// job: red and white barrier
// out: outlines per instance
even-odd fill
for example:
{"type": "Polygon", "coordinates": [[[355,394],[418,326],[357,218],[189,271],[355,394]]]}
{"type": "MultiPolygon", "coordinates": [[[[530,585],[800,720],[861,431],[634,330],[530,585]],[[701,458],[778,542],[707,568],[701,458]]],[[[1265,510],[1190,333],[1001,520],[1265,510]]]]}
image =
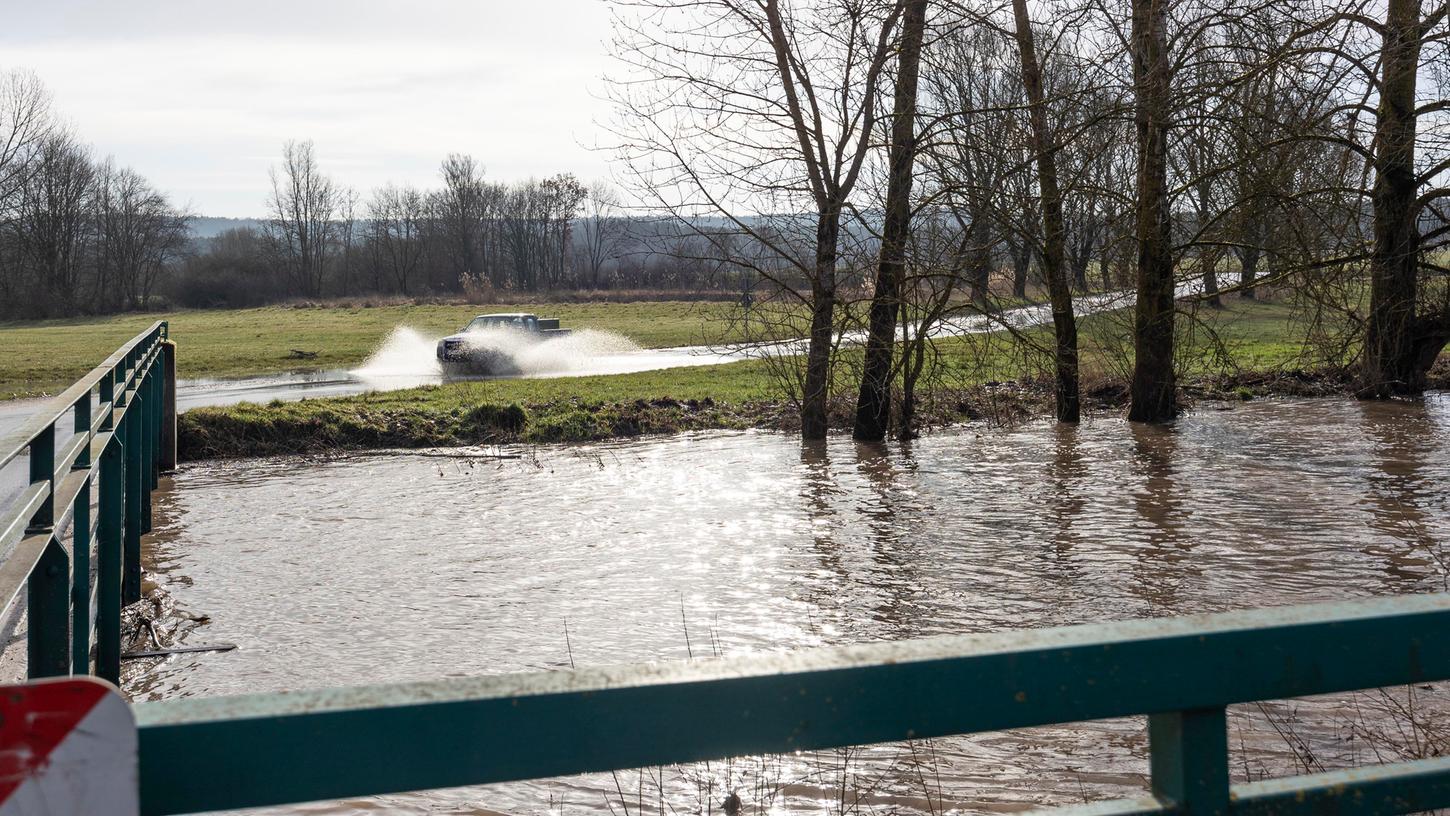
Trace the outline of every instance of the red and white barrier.
{"type": "Polygon", "coordinates": [[[22,685],[0,686],[0,816],[70,816],[77,814],[100,816],[135,816],[139,813],[137,767],[137,731],[131,708],[112,685],[93,678],[78,677],[39,681],[22,685]]]}

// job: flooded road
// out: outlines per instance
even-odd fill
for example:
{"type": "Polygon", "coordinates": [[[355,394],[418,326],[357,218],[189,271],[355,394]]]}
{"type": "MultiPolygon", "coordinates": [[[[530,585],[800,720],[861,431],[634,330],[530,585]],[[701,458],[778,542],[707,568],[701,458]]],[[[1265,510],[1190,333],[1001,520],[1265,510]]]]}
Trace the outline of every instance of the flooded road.
{"type": "MultiPolygon", "coordinates": [[[[1450,397],[1440,392],[1420,404],[1363,404],[1348,400],[1263,401],[1191,414],[1170,428],[1141,427],[1105,417],[1072,429],[1041,421],[1002,431],[969,429],[933,434],[908,446],[860,446],[840,437],[804,452],[795,438],[759,432],[705,434],[587,446],[489,449],[512,458],[458,458],[457,451],[337,459],[226,462],[187,466],[158,497],[152,556],[159,580],[184,611],[211,619],[178,627],[178,644],[237,643],[234,653],[181,655],[154,665],[129,664],[128,691],[141,700],[610,665],[773,650],[1446,590],[1450,534],[1450,397]]],[[[703,812],[737,789],[749,812],[996,811],[1139,794],[1147,767],[1141,719],[1037,729],[805,756],[770,758],[299,807],[294,812],[365,813],[621,812],[621,807],[703,812]]],[[[1230,732],[1235,779],[1371,763],[1394,756],[1382,708],[1403,702],[1403,692],[1234,708],[1230,732]]],[[[1416,710],[1445,712],[1449,696],[1440,686],[1414,690],[1416,710]]]]}

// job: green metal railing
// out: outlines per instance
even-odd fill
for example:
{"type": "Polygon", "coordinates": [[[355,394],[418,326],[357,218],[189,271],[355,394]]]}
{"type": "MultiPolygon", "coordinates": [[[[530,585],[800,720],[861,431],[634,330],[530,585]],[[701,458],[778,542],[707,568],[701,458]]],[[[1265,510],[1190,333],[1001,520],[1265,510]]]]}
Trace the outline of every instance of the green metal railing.
{"type": "MultiPolygon", "coordinates": [[[[713,661],[138,704],[141,809],[157,816],[508,781],[1146,715],[1152,777],[1150,796],[1068,809],[1095,816],[1126,814],[1395,814],[1450,807],[1450,757],[1235,785],[1230,784],[1226,710],[1229,705],[1450,679],[1450,594],[1443,594],[855,646],[713,661]]],[[[163,417],[174,403],[174,384],[158,367],[175,370],[165,322],[157,324],[124,347],[0,444],[0,468],[29,452],[30,484],[0,512],[0,597],[8,611],[23,585],[29,593],[29,671],[33,678],[88,670],[94,629],[95,673],[114,682],[119,675],[121,606],[140,597],[140,537],[150,526],[150,494],[164,456],[163,417]],[[57,450],[56,427],[72,412],[76,436],[57,450]],[[60,539],[69,516],[74,540],[69,556],[60,539]],[[90,490],[99,483],[99,505],[92,527],[90,490]]]]}
{"type": "Polygon", "coordinates": [[[1151,797],[1077,807],[1089,814],[1390,814],[1450,806],[1450,757],[1230,786],[1225,707],[1234,704],[1450,679],[1450,595],[1426,595],[1338,604],[899,642],[696,663],[489,677],[411,684],[139,704],[142,812],[157,815],[276,804],[644,767],[743,755],[791,752],[1147,714],[1151,756],[1151,797]]]}
{"type": "Polygon", "coordinates": [[[17,496],[0,507],[0,611],[8,614],[23,590],[27,593],[27,674],[32,678],[91,673],[94,648],[94,675],[119,683],[122,607],[141,598],[140,540],[151,529],[151,491],[156,487],[163,446],[163,417],[174,388],[162,374],[165,355],[173,353],[167,339],[167,322],[159,321],[127,343],[70,388],[46,403],[17,430],[0,439],[0,469],[28,455],[29,480],[17,496]],[[57,431],[69,421],[73,435],[66,441],[57,431]],[[67,526],[72,536],[69,552],[62,540],[67,526]]]}

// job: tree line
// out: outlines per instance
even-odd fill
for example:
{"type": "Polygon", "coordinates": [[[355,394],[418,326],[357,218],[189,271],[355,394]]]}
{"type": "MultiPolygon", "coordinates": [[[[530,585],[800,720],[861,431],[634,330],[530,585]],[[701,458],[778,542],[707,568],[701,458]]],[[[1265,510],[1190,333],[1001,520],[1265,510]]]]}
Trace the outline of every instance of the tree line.
{"type": "Polygon", "coordinates": [[[796,306],[777,314],[807,337],[806,354],[789,372],[805,438],[823,437],[832,396],[856,388],[855,436],[866,441],[911,431],[912,387],[931,327],[967,310],[985,312],[1033,292],[1050,303],[1052,341],[1040,350],[1056,386],[1058,419],[1074,423],[1080,415],[1078,325],[1084,291],[1130,292],[1130,419],[1162,422],[1178,411],[1176,341],[1190,308],[1219,308],[1228,296],[1253,299],[1268,290],[1292,299],[1316,327],[1337,326],[1363,397],[1414,394],[1450,338],[1450,289],[1445,252],[1450,235],[1450,5],[1429,0],[1046,0],[812,0],[621,1],[616,3],[615,133],[635,194],[685,227],[716,221],[730,228],[695,231],[703,242],[751,247],[730,259],[796,306]],[[857,344],[865,357],[841,352],[857,344]]]}
{"type": "Polygon", "coordinates": [[[386,184],[364,197],[325,174],[310,140],[285,143],[281,163],[272,169],[266,219],[259,228],[237,227],[207,241],[179,264],[171,289],[179,304],[193,307],[249,306],[289,299],[333,298],[376,294],[410,296],[460,295],[484,301],[510,293],[614,289],[705,289],[731,285],[713,272],[721,264],[696,255],[711,246],[667,221],[630,216],[609,183],[582,184],[572,173],[514,182],[489,181],[474,156],[452,153],[440,163],[437,188],[423,189],[407,184],[386,184]]]}
{"type": "Polygon", "coordinates": [[[98,159],[54,113],[50,93],[33,74],[22,71],[0,72],[0,317],[40,317],[148,308],[167,271],[184,250],[187,238],[186,216],[141,175],[109,158],[98,159]]]}
{"type": "Polygon", "coordinates": [[[182,306],[203,308],[252,306],[296,299],[344,298],[362,295],[465,296],[486,300],[504,293],[617,288],[665,290],[716,288],[733,284],[714,274],[723,261],[710,258],[711,245],[663,220],[630,216],[609,183],[585,185],[569,173],[511,183],[487,180],[481,164],[470,155],[452,154],[441,163],[436,189],[388,184],[364,196],[323,172],[311,141],[287,142],[271,175],[265,220],[206,239],[191,235],[190,216],[140,174],[94,153],[54,111],[50,93],[34,74],[0,71],[0,318],[54,317],[182,306]]]}

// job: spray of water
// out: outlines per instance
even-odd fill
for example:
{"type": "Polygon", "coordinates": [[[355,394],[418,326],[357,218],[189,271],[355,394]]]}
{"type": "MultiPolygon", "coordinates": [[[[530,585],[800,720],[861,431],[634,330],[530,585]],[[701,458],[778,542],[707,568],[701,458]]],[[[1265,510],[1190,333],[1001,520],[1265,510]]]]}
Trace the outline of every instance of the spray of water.
{"type": "MultiPolygon", "coordinates": [[[[508,362],[508,372],[524,376],[566,372],[586,372],[598,365],[602,358],[638,352],[640,347],[624,336],[605,331],[579,330],[563,336],[541,339],[536,336],[505,329],[492,329],[469,333],[469,344],[478,349],[486,349],[508,362]]],[[[438,339],[406,326],[399,326],[393,330],[375,352],[351,374],[378,387],[401,387],[438,382],[443,375],[435,354],[438,339]]]]}
{"type": "Polygon", "coordinates": [[[627,337],[610,332],[584,329],[566,335],[531,343],[526,341],[513,352],[516,365],[525,374],[539,374],[568,371],[584,371],[594,366],[600,357],[638,352],[641,348],[627,337]]]}
{"type": "Polygon", "coordinates": [[[436,380],[442,374],[435,355],[436,339],[423,334],[410,327],[400,326],[393,329],[374,353],[358,368],[350,372],[361,378],[371,380],[399,378],[405,379],[436,380]]]}

